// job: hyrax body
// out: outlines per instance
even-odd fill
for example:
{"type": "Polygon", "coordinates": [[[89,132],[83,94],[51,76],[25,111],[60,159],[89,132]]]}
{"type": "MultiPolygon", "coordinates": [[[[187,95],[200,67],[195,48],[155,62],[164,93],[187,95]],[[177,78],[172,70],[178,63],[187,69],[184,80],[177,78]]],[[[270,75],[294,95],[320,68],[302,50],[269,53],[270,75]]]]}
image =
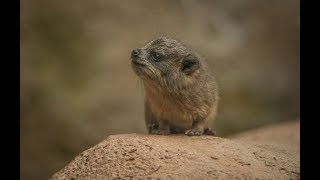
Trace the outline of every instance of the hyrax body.
{"type": "Polygon", "coordinates": [[[150,42],[142,48],[134,49],[131,54],[131,64],[134,71],[142,81],[144,86],[146,95],[145,102],[145,120],[150,134],[160,134],[165,135],[175,133],[184,133],[187,135],[199,135],[206,134],[214,135],[214,131],[209,128],[210,124],[215,117],[217,112],[218,98],[218,90],[217,85],[211,73],[208,65],[204,59],[177,40],[171,39],[164,37],[160,37],[150,42]]]}

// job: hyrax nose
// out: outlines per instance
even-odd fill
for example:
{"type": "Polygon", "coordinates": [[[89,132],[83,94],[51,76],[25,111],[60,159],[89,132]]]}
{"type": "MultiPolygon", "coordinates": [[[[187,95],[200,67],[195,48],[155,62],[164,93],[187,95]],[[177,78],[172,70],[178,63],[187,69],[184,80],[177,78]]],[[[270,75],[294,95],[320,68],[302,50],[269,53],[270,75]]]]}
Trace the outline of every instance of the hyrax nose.
{"type": "Polygon", "coordinates": [[[139,57],[140,51],[140,49],[134,49],[131,54],[131,57],[134,58],[135,58],[139,57]]]}

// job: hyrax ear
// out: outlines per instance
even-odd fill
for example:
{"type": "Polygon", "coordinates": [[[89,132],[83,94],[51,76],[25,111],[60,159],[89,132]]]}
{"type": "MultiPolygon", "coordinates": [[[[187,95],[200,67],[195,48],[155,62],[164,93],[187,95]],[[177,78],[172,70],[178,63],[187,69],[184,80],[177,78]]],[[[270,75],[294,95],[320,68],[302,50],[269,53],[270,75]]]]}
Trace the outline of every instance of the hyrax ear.
{"type": "Polygon", "coordinates": [[[200,64],[197,57],[194,55],[191,54],[187,56],[183,59],[181,66],[181,68],[182,72],[183,72],[188,75],[192,74],[195,71],[200,68],[200,64]]]}

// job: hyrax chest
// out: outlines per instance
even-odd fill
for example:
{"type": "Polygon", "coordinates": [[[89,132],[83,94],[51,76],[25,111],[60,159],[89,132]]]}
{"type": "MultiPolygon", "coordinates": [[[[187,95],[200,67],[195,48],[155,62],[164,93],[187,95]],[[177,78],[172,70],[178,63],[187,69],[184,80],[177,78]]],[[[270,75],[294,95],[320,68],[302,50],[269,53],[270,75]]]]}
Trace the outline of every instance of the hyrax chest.
{"type": "Polygon", "coordinates": [[[169,123],[171,125],[182,128],[189,128],[193,125],[191,124],[200,117],[204,117],[207,111],[206,108],[200,108],[196,106],[189,102],[183,100],[168,96],[160,95],[154,95],[148,99],[150,107],[150,109],[154,115],[157,121],[169,123]]]}

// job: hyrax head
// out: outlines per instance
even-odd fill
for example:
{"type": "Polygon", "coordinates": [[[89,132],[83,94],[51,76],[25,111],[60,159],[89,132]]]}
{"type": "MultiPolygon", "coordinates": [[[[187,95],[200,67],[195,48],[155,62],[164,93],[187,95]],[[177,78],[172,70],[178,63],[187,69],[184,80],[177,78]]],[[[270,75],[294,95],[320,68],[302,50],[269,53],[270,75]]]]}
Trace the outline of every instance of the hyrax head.
{"type": "Polygon", "coordinates": [[[142,48],[134,49],[131,54],[131,64],[134,71],[143,81],[155,82],[158,84],[173,84],[184,79],[189,78],[196,75],[200,68],[201,64],[199,56],[194,53],[178,41],[177,40],[161,37],[150,42],[142,48]]]}

